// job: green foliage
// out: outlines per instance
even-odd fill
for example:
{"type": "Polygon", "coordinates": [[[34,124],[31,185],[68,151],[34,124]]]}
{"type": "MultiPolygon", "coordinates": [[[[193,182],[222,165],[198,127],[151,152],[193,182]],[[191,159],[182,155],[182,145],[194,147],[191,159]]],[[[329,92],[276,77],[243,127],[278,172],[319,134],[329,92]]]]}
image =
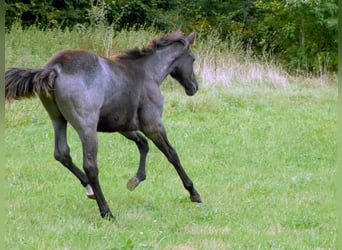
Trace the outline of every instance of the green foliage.
{"type": "Polygon", "coordinates": [[[266,1],[210,1],[206,0],[192,1],[179,0],[179,5],[183,6],[180,10],[182,17],[185,17],[185,27],[198,30],[206,30],[209,35],[219,29],[221,37],[229,39],[233,33],[239,34],[246,49],[251,49],[260,55],[272,58],[275,57],[289,69],[293,71],[302,70],[318,75],[330,70],[337,71],[337,13],[338,9],[337,0],[315,1],[284,1],[280,0],[266,1]]]}
{"type": "Polygon", "coordinates": [[[81,23],[85,22],[84,17],[87,9],[91,8],[91,2],[88,0],[68,0],[64,1],[50,0],[29,0],[31,1],[23,0],[21,1],[5,0],[6,20],[6,26],[8,27],[12,25],[16,20],[20,20],[23,26],[26,27],[35,24],[42,28],[50,27],[55,26],[63,26],[63,27],[76,25],[77,23],[81,23]]]}
{"type": "Polygon", "coordinates": [[[280,58],[290,69],[297,70],[304,70],[308,72],[321,74],[329,70],[337,70],[337,13],[338,9],[337,0],[317,1],[283,1],[276,0],[272,1],[257,1],[256,5],[261,11],[261,17],[253,34],[256,45],[263,52],[267,52],[280,58]]]}
{"type": "Polygon", "coordinates": [[[337,0],[304,1],[300,0],[273,0],[269,1],[251,0],[236,0],[222,1],[200,0],[193,1],[185,0],[176,0],[172,1],[162,0],[98,0],[94,1],[88,0],[69,0],[65,1],[49,0],[16,1],[6,0],[6,26],[10,27],[15,20],[20,20],[23,26],[26,27],[34,24],[42,28],[59,26],[72,28],[76,25],[84,27],[102,24],[112,26],[116,32],[124,28],[152,26],[163,31],[179,28],[187,32],[194,29],[210,36],[218,31],[222,40],[228,40],[239,35],[245,50],[253,51],[256,56],[268,58],[280,62],[291,72],[304,72],[314,75],[321,75],[329,71],[337,71],[337,29],[338,25],[337,18],[338,7],[337,0]]]}

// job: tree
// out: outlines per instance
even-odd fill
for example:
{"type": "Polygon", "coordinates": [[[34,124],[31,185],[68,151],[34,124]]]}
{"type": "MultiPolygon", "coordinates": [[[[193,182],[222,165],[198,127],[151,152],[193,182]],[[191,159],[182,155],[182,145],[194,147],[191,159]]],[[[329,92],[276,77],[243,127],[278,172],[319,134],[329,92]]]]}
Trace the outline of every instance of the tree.
{"type": "Polygon", "coordinates": [[[86,17],[87,9],[90,9],[92,4],[89,0],[23,0],[19,1],[11,0],[5,0],[5,8],[6,12],[5,23],[6,27],[10,27],[13,22],[19,20],[25,28],[34,24],[42,28],[56,26],[69,27],[86,21],[86,17]]]}
{"type": "Polygon", "coordinates": [[[285,64],[292,70],[305,70],[314,73],[320,73],[329,69],[337,71],[337,13],[338,9],[337,0],[314,1],[286,0],[288,1],[274,0],[272,1],[255,1],[255,4],[261,14],[258,19],[259,21],[253,34],[256,46],[262,53],[270,53],[277,56],[285,64]]]}

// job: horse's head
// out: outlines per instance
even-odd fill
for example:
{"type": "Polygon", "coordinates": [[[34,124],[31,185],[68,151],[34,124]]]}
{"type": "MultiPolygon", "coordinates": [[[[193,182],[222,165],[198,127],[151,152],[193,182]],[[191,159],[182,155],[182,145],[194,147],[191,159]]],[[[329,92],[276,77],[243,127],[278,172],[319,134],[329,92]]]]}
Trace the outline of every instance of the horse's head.
{"type": "Polygon", "coordinates": [[[191,96],[195,94],[197,92],[198,88],[198,83],[195,76],[193,68],[193,64],[195,60],[195,58],[193,54],[190,49],[190,45],[194,43],[195,38],[196,34],[194,30],[189,36],[185,37],[185,49],[183,50],[181,55],[174,61],[172,69],[170,75],[175,79],[183,86],[185,90],[187,95],[191,96]]]}

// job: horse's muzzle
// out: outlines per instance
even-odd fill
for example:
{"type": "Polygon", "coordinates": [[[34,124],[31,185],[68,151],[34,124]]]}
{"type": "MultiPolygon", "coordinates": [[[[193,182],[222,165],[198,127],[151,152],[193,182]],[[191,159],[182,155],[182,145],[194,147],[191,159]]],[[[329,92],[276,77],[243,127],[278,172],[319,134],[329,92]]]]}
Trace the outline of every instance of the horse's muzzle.
{"type": "Polygon", "coordinates": [[[196,81],[192,83],[190,87],[185,90],[187,95],[190,96],[191,96],[195,95],[198,90],[198,85],[197,81],[196,81]]]}

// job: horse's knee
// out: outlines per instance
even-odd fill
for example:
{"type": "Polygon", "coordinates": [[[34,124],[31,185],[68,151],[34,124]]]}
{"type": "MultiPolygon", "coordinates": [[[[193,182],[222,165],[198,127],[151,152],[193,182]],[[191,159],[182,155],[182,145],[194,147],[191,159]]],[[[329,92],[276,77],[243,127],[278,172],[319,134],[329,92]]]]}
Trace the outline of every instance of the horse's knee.
{"type": "Polygon", "coordinates": [[[67,148],[63,150],[57,150],[57,148],[54,152],[54,158],[58,161],[62,163],[64,165],[65,165],[71,162],[71,157],[69,151],[69,149],[67,148]]]}

